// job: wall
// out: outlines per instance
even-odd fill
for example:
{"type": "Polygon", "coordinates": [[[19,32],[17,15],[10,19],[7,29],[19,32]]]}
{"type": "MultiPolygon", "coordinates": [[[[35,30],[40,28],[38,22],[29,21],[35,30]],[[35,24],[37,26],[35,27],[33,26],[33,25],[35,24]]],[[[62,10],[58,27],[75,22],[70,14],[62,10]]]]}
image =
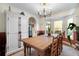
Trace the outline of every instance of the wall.
{"type": "MultiPolygon", "coordinates": [[[[8,4],[0,4],[0,32],[6,32],[6,11],[8,11],[8,7],[10,6],[8,4]]],[[[24,12],[25,13],[25,18],[24,19],[26,18],[26,20],[29,20],[29,17],[34,17],[36,21],[36,26],[35,26],[35,30],[34,30],[33,36],[36,36],[38,28],[39,29],[39,23],[38,23],[39,21],[38,20],[39,18],[37,18],[35,15],[29,13],[30,13],[24,10],[21,9],[18,9],[18,8],[11,6],[11,11],[14,12],[15,14],[18,14],[18,17],[20,17],[19,13],[20,14],[20,12],[24,12]]],[[[15,49],[15,47],[17,46],[17,42],[15,36],[17,35],[13,36],[10,34],[10,37],[9,38],[11,38],[11,39],[7,39],[7,42],[8,42],[7,45],[6,45],[7,51],[8,53],[7,54],[9,54],[10,51],[8,52],[9,47],[10,47],[10,49],[15,49]],[[12,42],[15,42],[15,44],[12,44],[12,42]],[[15,46],[13,47],[13,46],[15,46]],[[15,41],[16,41],[16,42],[15,41]],[[12,44],[12,45],[11,44],[12,44]],[[10,45],[10,46],[9,46],[10,45]]],[[[25,34],[24,35],[26,37],[25,34]]],[[[15,50],[13,51],[14,52],[15,50]]],[[[27,30],[29,30],[27,29],[27,30]]],[[[26,26],[27,26],[27,25],[26,26]]],[[[16,28],[16,27],[15,28],[16,28]]],[[[7,35],[8,36],[8,35],[7,35]]],[[[23,36],[23,35],[22,35],[23,36]]],[[[23,38],[24,38],[24,37],[23,38]]],[[[12,51],[11,52],[12,52],[12,51]]]]}
{"type": "MultiPolygon", "coordinates": [[[[0,4],[0,32],[6,32],[6,21],[5,17],[6,19],[5,12],[6,11],[8,11],[9,7],[8,9],[9,5],[7,4],[0,4]]],[[[19,9],[15,7],[11,6],[11,11],[18,13],[21,13],[19,12],[24,11],[28,21],[29,17],[34,17],[37,23],[36,24],[36,29],[35,27],[36,31],[39,29],[39,21],[38,20],[39,18],[32,14],[31,14],[28,12],[24,10],[19,9]]]]}
{"type": "MultiPolygon", "coordinates": [[[[51,18],[51,22],[55,23],[54,22],[54,21],[61,20],[63,21],[62,27],[64,28],[62,28],[64,32],[65,31],[67,30],[67,20],[70,18],[72,18],[74,13],[75,9],[71,9],[69,10],[64,11],[54,14],[51,18]]],[[[52,24],[52,26],[55,26],[53,24],[52,24]]],[[[55,27],[53,27],[51,27],[53,28],[55,27]]]]}
{"type": "Polygon", "coordinates": [[[0,32],[5,32],[6,27],[5,26],[5,22],[4,11],[8,9],[7,8],[6,4],[4,5],[5,4],[0,4],[0,32]]]}
{"type": "Polygon", "coordinates": [[[39,17],[38,17],[35,15],[25,12],[27,15],[27,17],[26,15],[28,22],[30,17],[34,17],[34,18],[36,22],[35,26],[33,30],[33,36],[36,36],[37,35],[37,31],[38,31],[40,26],[39,25],[39,17]]]}
{"type": "Polygon", "coordinates": [[[0,14],[0,32],[5,32],[5,21],[4,16],[1,12],[0,14]]]}
{"type": "Polygon", "coordinates": [[[39,20],[39,30],[45,30],[45,20],[47,20],[43,17],[42,16],[39,20]]]}
{"type": "MultiPolygon", "coordinates": [[[[6,18],[5,11],[8,11],[8,6],[10,5],[6,4],[0,4],[0,32],[5,32],[6,30],[6,18]]],[[[12,7],[12,11],[18,12],[16,11],[21,12],[19,9],[12,7]]]]}
{"type": "Polygon", "coordinates": [[[74,21],[78,27],[79,25],[79,7],[77,8],[76,8],[75,12],[74,21]]]}
{"type": "Polygon", "coordinates": [[[75,9],[71,9],[69,10],[63,11],[55,14],[50,17],[45,18],[47,19],[41,18],[40,18],[39,22],[39,26],[40,30],[45,30],[45,25],[46,19],[50,20],[51,22],[52,31],[54,31],[54,21],[60,20],[64,21],[63,22],[62,26],[63,24],[63,29],[62,27],[63,31],[66,31],[67,29],[67,20],[72,17],[73,17],[73,12],[74,14],[75,9]]]}
{"type": "MultiPolygon", "coordinates": [[[[76,8],[62,12],[58,13],[53,16],[54,20],[52,21],[58,20],[62,20],[63,22],[63,31],[67,32],[67,21],[69,18],[73,18],[73,22],[78,26],[79,26],[79,7],[76,8]]],[[[75,34],[74,36],[75,30],[73,33],[73,38],[72,42],[74,45],[76,41],[75,34]]],[[[67,36],[65,32],[65,38],[67,36]]],[[[66,41],[68,40],[66,39],[65,39],[66,41]]]]}

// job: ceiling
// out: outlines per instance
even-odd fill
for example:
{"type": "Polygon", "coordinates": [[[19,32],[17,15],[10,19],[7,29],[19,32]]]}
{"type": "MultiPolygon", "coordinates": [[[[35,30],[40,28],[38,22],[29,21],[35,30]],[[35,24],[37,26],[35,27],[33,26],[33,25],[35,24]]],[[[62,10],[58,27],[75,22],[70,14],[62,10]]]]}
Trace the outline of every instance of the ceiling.
{"type": "MultiPolygon", "coordinates": [[[[62,11],[68,10],[71,9],[78,7],[79,4],[77,3],[47,3],[47,7],[50,7],[52,10],[53,14],[58,13],[62,11]]],[[[29,12],[30,13],[37,15],[38,10],[42,7],[41,4],[42,3],[12,3],[9,5],[11,5],[18,8],[22,9],[29,12]]]]}

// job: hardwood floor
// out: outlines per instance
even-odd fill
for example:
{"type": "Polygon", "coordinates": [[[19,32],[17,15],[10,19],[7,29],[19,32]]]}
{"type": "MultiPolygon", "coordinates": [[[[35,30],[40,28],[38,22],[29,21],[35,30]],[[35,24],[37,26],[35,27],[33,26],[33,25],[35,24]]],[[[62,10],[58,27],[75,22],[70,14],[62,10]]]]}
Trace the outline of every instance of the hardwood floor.
{"type": "MultiPolygon", "coordinates": [[[[60,56],[79,56],[79,51],[73,48],[66,45],[63,45],[63,50],[60,56]]],[[[24,53],[22,49],[21,51],[16,53],[10,56],[24,56],[24,53]]],[[[37,54],[35,50],[33,48],[32,51],[31,55],[33,56],[37,56],[37,54]]]]}
{"type": "Polygon", "coordinates": [[[63,48],[63,50],[60,56],[79,56],[79,51],[75,49],[72,47],[70,47],[66,45],[64,45],[63,48]]]}
{"type": "MultiPolygon", "coordinates": [[[[9,56],[24,56],[24,51],[23,50],[25,49],[21,50],[21,51],[11,55],[9,56]]],[[[32,52],[31,55],[33,56],[37,56],[37,52],[32,48],[32,52]]],[[[26,53],[26,55],[27,55],[27,54],[26,53]]]]}

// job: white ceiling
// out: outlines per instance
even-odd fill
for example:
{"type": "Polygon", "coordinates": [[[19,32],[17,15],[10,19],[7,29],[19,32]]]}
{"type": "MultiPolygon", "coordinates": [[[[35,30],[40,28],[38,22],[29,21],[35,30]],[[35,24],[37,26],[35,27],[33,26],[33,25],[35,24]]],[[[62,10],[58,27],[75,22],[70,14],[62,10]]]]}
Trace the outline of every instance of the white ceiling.
{"type": "MultiPolygon", "coordinates": [[[[79,4],[77,3],[50,3],[46,4],[49,5],[46,7],[50,7],[52,9],[53,13],[53,14],[63,11],[71,9],[78,7],[79,4]]],[[[9,5],[11,5],[24,10],[36,15],[37,15],[38,10],[43,6],[39,5],[42,3],[12,3],[9,5]]]]}

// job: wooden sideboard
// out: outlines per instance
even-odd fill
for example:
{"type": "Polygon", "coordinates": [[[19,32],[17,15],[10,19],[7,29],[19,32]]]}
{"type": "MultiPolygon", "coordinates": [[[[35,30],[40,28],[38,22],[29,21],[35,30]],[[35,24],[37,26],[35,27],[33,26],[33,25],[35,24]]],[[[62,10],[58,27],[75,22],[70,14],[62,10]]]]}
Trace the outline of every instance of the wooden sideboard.
{"type": "Polygon", "coordinates": [[[0,32],[0,56],[5,56],[6,48],[6,33],[4,32],[0,32]]]}

